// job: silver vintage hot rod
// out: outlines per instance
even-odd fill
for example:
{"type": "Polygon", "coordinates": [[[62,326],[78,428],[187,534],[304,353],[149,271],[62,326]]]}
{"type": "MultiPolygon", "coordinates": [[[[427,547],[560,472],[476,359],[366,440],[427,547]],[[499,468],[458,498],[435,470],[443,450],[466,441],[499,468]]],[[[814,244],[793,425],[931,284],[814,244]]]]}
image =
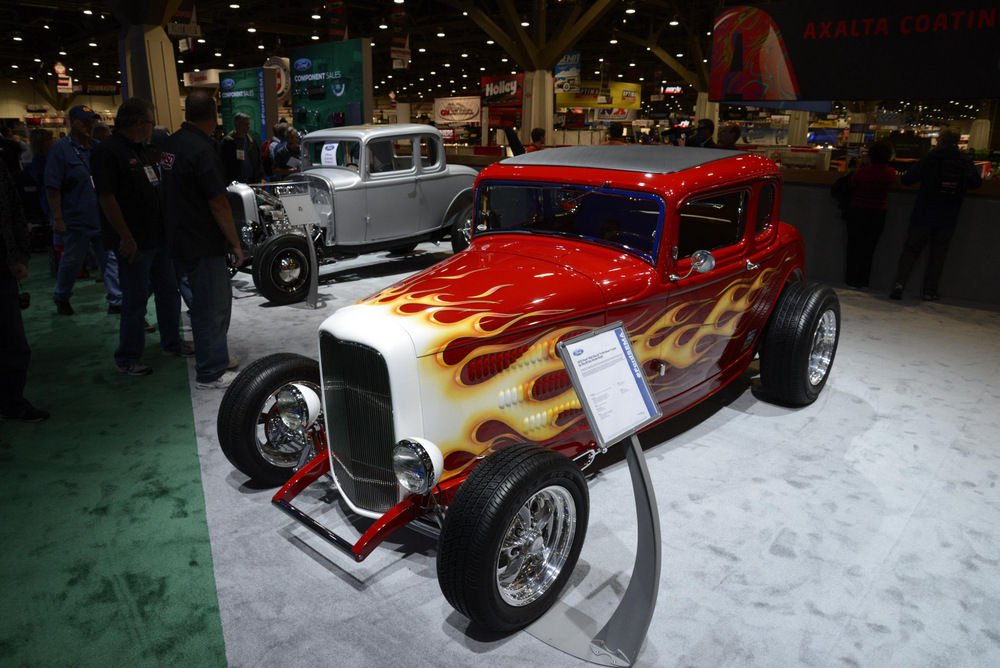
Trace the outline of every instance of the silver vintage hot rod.
{"type": "Polygon", "coordinates": [[[312,238],[318,262],[328,262],[340,256],[381,251],[407,252],[420,242],[449,236],[456,252],[468,245],[472,206],[472,186],[476,172],[467,166],[447,165],[441,135],[435,127],[416,124],[351,126],[312,132],[302,140],[302,171],[280,182],[248,185],[235,182],[227,189],[248,262],[243,266],[252,270],[253,281],[260,294],[273,303],[286,304],[305,299],[312,273],[319,269],[310,262],[308,237],[312,238]]]}

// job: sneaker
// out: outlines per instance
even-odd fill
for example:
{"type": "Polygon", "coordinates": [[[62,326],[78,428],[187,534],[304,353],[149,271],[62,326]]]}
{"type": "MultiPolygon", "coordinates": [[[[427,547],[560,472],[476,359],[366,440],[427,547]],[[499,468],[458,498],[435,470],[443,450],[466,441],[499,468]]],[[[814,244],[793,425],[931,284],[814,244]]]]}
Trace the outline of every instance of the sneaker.
{"type": "Polygon", "coordinates": [[[50,415],[48,411],[34,407],[30,403],[26,403],[20,408],[11,412],[5,412],[1,414],[4,419],[14,420],[23,422],[36,423],[49,419],[50,415]]]}
{"type": "Polygon", "coordinates": [[[229,359],[229,363],[227,369],[231,371],[238,369],[240,364],[240,357],[233,355],[229,359]]]}
{"type": "Polygon", "coordinates": [[[60,299],[54,297],[53,300],[56,306],[57,312],[60,315],[74,315],[75,312],[68,299],[60,299]]]}
{"type": "Polygon", "coordinates": [[[889,299],[896,300],[901,300],[902,298],[904,286],[900,283],[896,283],[893,287],[891,291],[888,295],[889,299]]]}
{"type": "Polygon", "coordinates": [[[189,344],[182,342],[178,350],[168,350],[164,349],[161,351],[164,356],[172,357],[187,358],[193,357],[195,353],[194,347],[189,344]]]}
{"type": "Polygon", "coordinates": [[[154,333],[157,329],[157,324],[151,324],[148,320],[144,318],[144,331],[147,333],[154,333]]]}
{"type": "Polygon", "coordinates": [[[121,304],[110,304],[109,302],[107,309],[107,314],[121,314],[122,308],[121,304]]]}
{"type": "Polygon", "coordinates": [[[939,295],[935,292],[924,292],[922,295],[922,299],[925,301],[937,301],[940,299],[939,295]]]}
{"type": "Polygon", "coordinates": [[[118,372],[124,375],[133,376],[145,376],[150,374],[154,371],[148,366],[137,363],[132,363],[127,365],[118,365],[117,368],[118,372]]]}
{"type": "Polygon", "coordinates": [[[196,386],[199,389],[224,389],[229,387],[238,374],[231,371],[225,371],[219,378],[209,381],[197,381],[196,386]]]}

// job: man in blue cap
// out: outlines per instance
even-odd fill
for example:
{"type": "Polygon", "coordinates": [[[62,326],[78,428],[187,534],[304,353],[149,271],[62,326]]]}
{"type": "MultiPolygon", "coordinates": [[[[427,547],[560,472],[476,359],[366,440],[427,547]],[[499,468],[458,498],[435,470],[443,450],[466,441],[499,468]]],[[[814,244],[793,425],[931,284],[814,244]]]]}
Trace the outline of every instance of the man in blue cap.
{"type": "Polygon", "coordinates": [[[64,249],[57,272],[53,297],[58,314],[71,316],[74,312],[70,302],[73,287],[89,248],[93,248],[104,277],[109,313],[120,313],[122,296],[118,283],[117,260],[106,252],[101,240],[101,226],[97,199],[90,164],[91,151],[95,143],[91,135],[98,115],[86,105],[76,105],[69,110],[70,134],[54,144],[48,153],[44,181],[55,233],[64,239],[64,249]]]}

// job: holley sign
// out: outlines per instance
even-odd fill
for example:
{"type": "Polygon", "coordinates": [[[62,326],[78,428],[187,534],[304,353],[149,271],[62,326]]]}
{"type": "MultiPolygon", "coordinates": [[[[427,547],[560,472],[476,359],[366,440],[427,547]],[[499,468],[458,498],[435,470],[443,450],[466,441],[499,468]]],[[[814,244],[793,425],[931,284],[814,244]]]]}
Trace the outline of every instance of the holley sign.
{"type": "Polygon", "coordinates": [[[481,78],[482,94],[482,106],[496,107],[507,106],[521,106],[523,97],[523,74],[503,76],[489,76],[481,78]]]}

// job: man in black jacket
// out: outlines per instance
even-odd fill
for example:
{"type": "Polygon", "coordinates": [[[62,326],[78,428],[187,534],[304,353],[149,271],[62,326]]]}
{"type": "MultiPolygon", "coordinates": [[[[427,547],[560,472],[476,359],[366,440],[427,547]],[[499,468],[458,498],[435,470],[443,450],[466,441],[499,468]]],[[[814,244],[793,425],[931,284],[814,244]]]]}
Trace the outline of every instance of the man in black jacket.
{"type": "Polygon", "coordinates": [[[908,236],[899,260],[895,283],[889,295],[890,299],[900,300],[909,276],[924,247],[930,244],[922,295],[923,300],[932,301],[939,299],[938,286],[950,242],[956,228],[961,205],[966,191],[980,186],[983,180],[970,159],[965,158],[958,149],[959,134],[950,130],[944,130],[939,135],[937,147],[910,168],[901,178],[902,185],[921,184],[912,211],[908,236]]]}
{"type": "Polygon", "coordinates": [[[27,278],[30,249],[29,231],[20,196],[14,180],[4,164],[0,161],[0,414],[3,418],[29,422],[40,422],[48,419],[50,413],[35,407],[23,397],[31,353],[25,334],[23,321],[20,311],[19,288],[18,281],[27,278]]]}
{"type": "Polygon", "coordinates": [[[230,183],[236,181],[243,183],[260,183],[263,178],[260,147],[254,138],[249,132],[250,126],[250,118],[247,114],[240,112],[234,115],[234,130],[223,139],[220,146],[220,155],[222,159],[226,182],[230,183]]]}

